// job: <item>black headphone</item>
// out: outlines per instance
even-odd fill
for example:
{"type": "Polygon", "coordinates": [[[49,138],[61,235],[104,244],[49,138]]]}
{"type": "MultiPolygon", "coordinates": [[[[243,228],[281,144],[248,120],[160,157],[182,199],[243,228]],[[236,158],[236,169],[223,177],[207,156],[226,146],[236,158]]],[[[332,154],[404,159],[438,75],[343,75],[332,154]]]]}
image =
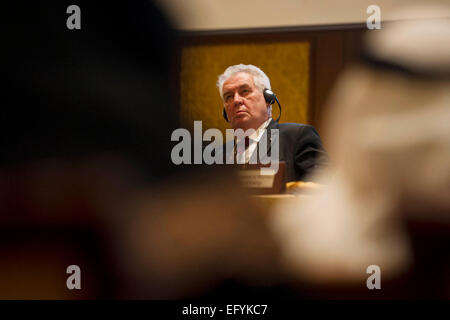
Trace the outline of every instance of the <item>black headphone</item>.
{"type": "MultiPolygon", "coordinates": [[[[276,101],[279,107],[280,111],[280,113],[277,119],[275,120],[277,121],[280,119],[281,115],[281,106],[274,92],[269,89],[265,88],[263,91],[263,93],[266,103],[269,103],[267,104],[271,105],[276,101]]],[[[225,108],[223,108],[223,116],[226,121],[229,122],[226,112],[225,108]]]]}

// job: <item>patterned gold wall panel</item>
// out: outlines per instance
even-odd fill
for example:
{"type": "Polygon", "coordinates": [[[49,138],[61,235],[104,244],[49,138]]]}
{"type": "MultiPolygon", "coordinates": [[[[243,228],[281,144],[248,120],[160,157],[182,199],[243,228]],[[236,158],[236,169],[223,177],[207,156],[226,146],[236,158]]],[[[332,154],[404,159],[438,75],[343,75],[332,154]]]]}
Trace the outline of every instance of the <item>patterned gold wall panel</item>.
{"type": "MultiPolygon", "coordinates": [[[[184,47],[181,54],[180,95],[180,118],[182,126],[192,131],[194,120],[203,120],[203,130],[210,128],[218,128],[223,131],[229,126],[222,117],[222,102],[218,91],[215,85],[218,77],[228,66],[241,63],[246,64],[253,64],[261,68],[269,77],[272,87],[283,107],[280,122],[290,122],[307,123],[308,119],[309,80],[310,54],[310,47],[308,42],[272,42],[268,43],[259,43],[211,45],[196,45],[184,47]]],[[[279,113],[277,105],[273,105],[273,118],[277,117],[279,113]]]]}

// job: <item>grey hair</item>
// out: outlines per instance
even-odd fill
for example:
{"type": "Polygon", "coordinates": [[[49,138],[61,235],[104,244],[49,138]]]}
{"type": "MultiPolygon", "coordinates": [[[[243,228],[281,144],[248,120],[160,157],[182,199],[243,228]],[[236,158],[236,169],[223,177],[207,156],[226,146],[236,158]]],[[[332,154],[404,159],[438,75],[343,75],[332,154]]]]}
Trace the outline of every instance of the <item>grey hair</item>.
{"type": "Polygon", "coordinates": [[[237,64],[239,65],[234,65],[227,68],[224,73],[219,76],[216,84],[219,90],[221,98],[223,99],[223,85],[226,80],[232,76],[236,74],[241,72],[245,72],[252,75],[255,86],[262,91],[266,88],[271,90],[270,80],[264,72],[259,68],[253,65],[237,64]]]}

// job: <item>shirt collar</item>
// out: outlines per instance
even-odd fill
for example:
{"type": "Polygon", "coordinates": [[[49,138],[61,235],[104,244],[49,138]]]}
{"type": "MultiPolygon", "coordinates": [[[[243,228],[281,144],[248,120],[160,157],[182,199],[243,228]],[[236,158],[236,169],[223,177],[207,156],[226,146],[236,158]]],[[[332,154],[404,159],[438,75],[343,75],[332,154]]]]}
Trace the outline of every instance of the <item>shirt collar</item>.
{"type": "Polygon", "coordinates": [[[270,118],[266,120],[253,134],[249,136],[249,139],[256,141],[259,141],[264,133],[264,131],[267,127],[269,124],[271,120],[271,118],[270,118]]]}
{"type": "MultiPolygon", "coordinates": [[[[254,132],[250,135],[248,136],[250,140],[258,142],[261,138],[264,133],[264,131],[268,126],[272,119],[269,117],[266,121],[262,123],[260,127],[254,132]]],[[[240,141],[242,139],[237,139],[237,141],[240,141]]]]}

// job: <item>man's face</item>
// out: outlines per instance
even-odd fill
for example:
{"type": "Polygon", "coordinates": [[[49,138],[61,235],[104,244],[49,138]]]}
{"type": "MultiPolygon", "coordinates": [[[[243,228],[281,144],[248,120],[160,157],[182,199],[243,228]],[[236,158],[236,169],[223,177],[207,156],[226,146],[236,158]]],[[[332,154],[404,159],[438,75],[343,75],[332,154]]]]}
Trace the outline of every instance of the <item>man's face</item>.
{"type": "Polygon", "coordinates": [[[252,75],[245,72],[240,72],[227,79],[223,85],[223,99],[226,112],[232,128],[235,129],[240,128],[247,131],[250,128],[257,129],[263,122],[267,120],[269,116],[268,111],[268,106],[264,98],[262,91],[255,86],[252,75]]]}

